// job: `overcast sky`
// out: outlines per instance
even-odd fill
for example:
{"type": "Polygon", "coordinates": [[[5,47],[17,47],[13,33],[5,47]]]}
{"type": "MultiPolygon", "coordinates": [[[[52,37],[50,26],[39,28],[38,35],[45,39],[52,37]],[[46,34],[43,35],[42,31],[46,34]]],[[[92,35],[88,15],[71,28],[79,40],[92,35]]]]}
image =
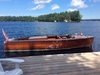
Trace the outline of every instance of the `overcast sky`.
{"type": "Polygon", "coordinates": [[[72,11],[79,10],[82,16],[83,14],[83,17],[81,18],[86,19],[100,19],[100,0],[0,0],[0,16],[37,16],[45,14],[53,13],[55,12],[60,13],[58,12],[72,11]]]}

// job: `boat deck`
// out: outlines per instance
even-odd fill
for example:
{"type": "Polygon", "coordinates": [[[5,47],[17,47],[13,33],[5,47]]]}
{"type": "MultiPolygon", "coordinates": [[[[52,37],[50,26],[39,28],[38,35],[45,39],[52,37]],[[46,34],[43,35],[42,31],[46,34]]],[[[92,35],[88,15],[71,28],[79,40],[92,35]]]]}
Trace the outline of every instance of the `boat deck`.
{"type": "Polygon", "coordinates": [[[75,39],[81,39],[90,38],[94,36],[86,36],[76,35],[78,36],[73,36],[72,38],[72,36],[69,38],[68,38],[65,36],[50,36],[48,37],[44,36],[40,37],[36,37],[24,38],[20,38],[17,40],[64,40],[68,39],[66,40],[75,39]]]}
{"type": "MultiPolygon", "coordinates": [[[[89,52],[91,53],[81,53],[69,54],[65,54],[49,55],[36,56],[20,57],[16,57],[19,58],[26,60],[25,61],[24,63],[20,64],[21,69],[23,69],[24,73],[23,75],[100,75],[100,52],[91,52],[93,53],[89,52]]],[[[9,64],[9,66],[7,66],[8,63],[4,64],[3,64],[6,70],[7,69],[10,68],[11,70],[14,66],[13,64],[9,64]]]]}

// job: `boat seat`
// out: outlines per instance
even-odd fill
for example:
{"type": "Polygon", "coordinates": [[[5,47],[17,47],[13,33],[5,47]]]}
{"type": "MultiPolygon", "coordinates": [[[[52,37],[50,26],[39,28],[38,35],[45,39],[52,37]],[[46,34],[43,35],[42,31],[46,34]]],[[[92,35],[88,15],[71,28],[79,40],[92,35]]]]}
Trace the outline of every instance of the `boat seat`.
{"type": "Polygon", "coordinates": [[[36,39],[43,38],[47,38],[47,36],[35,36],[33,37],[29,37],[29,39],[36,39]]]}
{"type": "Polygon", "coordinates": [[[23,59],[19,59],[9,58],[1,58],[0,61],[0,75],[19,75],[23,74],[23,73],[22,69],[19,68],[19,64],[25,61],[23,59]],[[1,63],[3,62],[11,62],[15,63],[15,69],[6,71],[5,72],[1,63]]]}

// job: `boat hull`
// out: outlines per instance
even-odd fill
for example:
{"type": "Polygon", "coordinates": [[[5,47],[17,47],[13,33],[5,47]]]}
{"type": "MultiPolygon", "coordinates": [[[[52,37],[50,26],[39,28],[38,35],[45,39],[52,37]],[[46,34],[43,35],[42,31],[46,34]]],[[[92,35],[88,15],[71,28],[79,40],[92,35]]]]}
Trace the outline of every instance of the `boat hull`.
{"type": "Polygon", "coordinates": [[[35,50],[23,51],[23,50],[19,52],[18,51],[10,52],[5,52],[5,56],[8,57],[17,57],[30,56],[44,55],[60,54],[64,54],[75,53],[80,53],[89,52],[93,52],[92,47],[83,47],[81,48],[66,49],[61,49],[53,50],[55,49],[51,50],[52,49],[48,50],[35,50]]]}
{"type": "Polygon", "coordinates": [[[35,51],[33,50],[38,51],[53,50],[57,50],[61,49],[59,50],[64,49],[71,49],[75,48],[88,47],[92,46],[92,45],[94,38],[95,37],[89,37],[87,38],[83,38],[77,39],[75,38],[71,39],[73,38],[69,39],[63,39],[49,40],[45,39],[43,40],[22,40],[16,41],[18,40],[12,41],[6,41],[4,44],[4,52],[8,52],[6,53],[11,52],[26,52],[35,51]]]}

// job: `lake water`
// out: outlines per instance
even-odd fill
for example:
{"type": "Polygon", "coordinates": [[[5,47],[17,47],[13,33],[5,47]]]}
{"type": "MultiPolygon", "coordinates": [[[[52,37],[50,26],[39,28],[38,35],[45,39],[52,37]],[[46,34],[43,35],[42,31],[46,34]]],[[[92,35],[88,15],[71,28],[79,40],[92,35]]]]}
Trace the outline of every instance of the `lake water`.
{"type": "Polygon", "coordinates": [[[93,52],[95,52],[100,51],[100,21],[83,21],[79,22],[74,22],[70,23],[66,22],[68,23],[64,22],[0,22],[0,30],[1,28],[0,35],[0,57],[3,57],[4,56],[3,47],[3,46],[5,39],[2,33],[2,27],[6,33],[9,37],[10,38],[26,37],[34,36],[47,35],[58,35],[73,34],[77,33],[80,34],[81,32],[85,35],[95,36],[93,37],[95,37],[92,47],[93,52]]]}

